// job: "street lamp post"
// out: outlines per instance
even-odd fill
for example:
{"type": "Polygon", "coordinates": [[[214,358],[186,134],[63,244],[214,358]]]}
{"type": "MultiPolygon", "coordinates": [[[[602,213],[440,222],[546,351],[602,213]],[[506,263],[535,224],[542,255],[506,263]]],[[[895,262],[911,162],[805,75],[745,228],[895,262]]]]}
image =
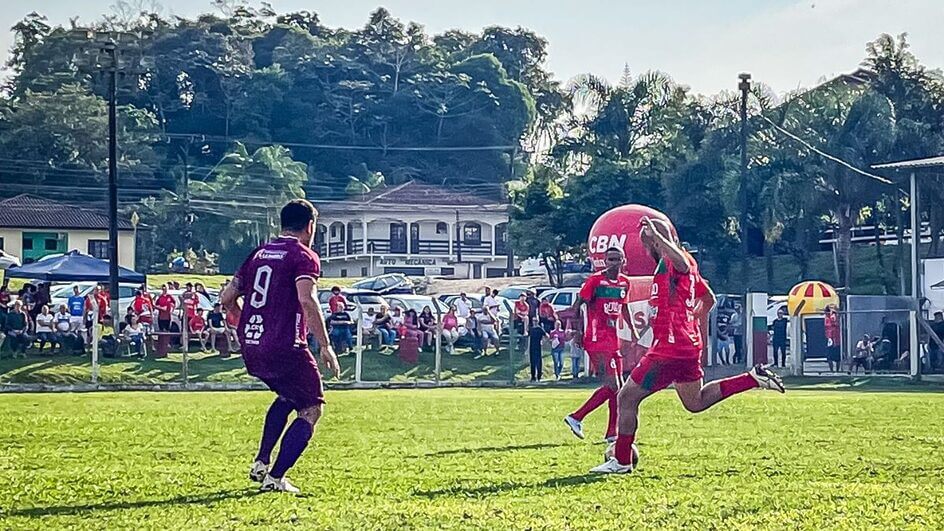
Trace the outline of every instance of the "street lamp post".
{"type": "Polygon", "coordinates": [[[740,221],[742,248],[741,278],[744,283],[745,294],[750,291],[749,253],[748,232],[748,191],[747,164],[748,160],[747,153],[747,107],[748,97],[751,87],[751,73],[740,73],[738,88],[741,92],[740,109],[740,194],[741,213],[740,221]]]}

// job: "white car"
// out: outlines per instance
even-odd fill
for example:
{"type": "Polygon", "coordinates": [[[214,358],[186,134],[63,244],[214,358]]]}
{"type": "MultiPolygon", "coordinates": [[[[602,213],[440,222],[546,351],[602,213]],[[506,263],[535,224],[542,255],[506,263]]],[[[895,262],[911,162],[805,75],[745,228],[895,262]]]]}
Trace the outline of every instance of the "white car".
{"type": "MultiPolygon", "coordinates": [[[[50,311],[55,312],[60,305],[67,305],[68,298],[73,296],[73,287],[78,287],[80,296],[86,297],[92,294],[93,289],[98,284],[95,282],[75,282],[75,283],[52,285],[50,292],[50,311]]],[[[122,316],[127,312],[127,308],[133,303],[135,290],[141,285],[137,284],[121,283],[119,286],[119,308],[120,316],[122,316]]]]}
{"type": "Polygon", "coordinates": [[[543,259],[539,258],[529,258],[520,262],[519,271],[519,276],[539,276],[547,274],[543,259]]]}
{"type": "MultiPolygon", "coordinates": [[[[360,317],[360,307],[366,311],[372,308],[375,313],[379,313],[381,307],[389,306],[387,301],[381,295],[374,291],[362,289],[342,289],[341,293],[348,302],[346,310],[354,321],[359,321],[360,317]]],[[[333,294],[330,290],[318,291],[319,303],[323,313],[326,317],[330,314],[329,301],[333,294]]]]}
{"type": "Polygon", "coordinates": [[[543,292],[539,298],[543,301],[549,301],[554,308],[555,312],[559,312],[571,308],[580,290],[579,288],[561,288],[557,289],[553,289],[543,292]]]}

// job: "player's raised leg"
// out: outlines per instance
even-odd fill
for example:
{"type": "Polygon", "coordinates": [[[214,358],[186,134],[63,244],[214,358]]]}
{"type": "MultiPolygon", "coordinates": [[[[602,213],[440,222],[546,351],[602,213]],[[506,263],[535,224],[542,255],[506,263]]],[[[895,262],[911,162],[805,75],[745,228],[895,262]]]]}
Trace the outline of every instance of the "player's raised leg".
{"type": "Polygon", "coordinates": [[[785,391],[781,378],[767,367],[759,365],[747,372],[733,377],[714,381],[704,384],[701,380],[688,382],[676,382],[675,386],[677,393],[685,408],[689,411],[695,413],[703,411],[720,402],[732,396],[756,388],[774,390],[781,393],[785,391]]]}

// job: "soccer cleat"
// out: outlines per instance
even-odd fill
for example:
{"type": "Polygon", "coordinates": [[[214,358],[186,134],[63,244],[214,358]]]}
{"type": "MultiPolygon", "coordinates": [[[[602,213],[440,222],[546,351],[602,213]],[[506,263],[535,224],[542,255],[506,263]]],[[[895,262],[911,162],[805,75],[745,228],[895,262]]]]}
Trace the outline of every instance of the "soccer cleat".
{"type": "Polygon", "coordinates": [[[268,465],[260,461],[255,461],[253,464],[249,473],[249,479],[254,482],[260,483],[264,480],[268,473],[268,465]]]}
{"type": "Polygon", "coordinates": [[[749,372],[760,388],[777,391],[781,393],[785,393],[785,389],[781,377],[772,371],[765,365],[755,365],[749,372]]]}
{"type": "Polygon", "coordinates": [[[611,457],[604,463],[590,470],[590,473],[601,474],[627,474],[633,472],[633,465],[621,465],[615,457],[611,457]]]}
{"type": "Polygon", "coordinates": [[[264,479],[260,488],[260,491],[267,492],[267,491],[276,492],[284,492],[296,494],[300,493],[300,490],[289,482],[289,480],[285,477],[277,479],[267,474],[264,479]]]}
{"type": "Polygon", "coordinates": [[[614,436],[608,436],[604,438],[603,442],[607,444],[614,444],[617,438],[614,434],[614,436]]]}
{"type": "Polygon", "coordinates": [[[563,419],[566,425],[570,428],[574,435],[580,439],[584,439],[585,437],[582,427],[582,423],[574,418],[570,414],[563,419]]]}

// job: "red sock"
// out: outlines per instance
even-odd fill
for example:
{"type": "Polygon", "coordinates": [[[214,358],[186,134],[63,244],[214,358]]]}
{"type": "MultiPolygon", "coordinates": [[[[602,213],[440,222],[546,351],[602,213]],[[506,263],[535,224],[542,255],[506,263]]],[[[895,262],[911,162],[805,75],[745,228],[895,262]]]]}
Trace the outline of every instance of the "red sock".
{"type": "Polygon", "coordinates": [[[575,412],[571,416],[576,420],[581,421],[590,413],[606,402],[612,392],[610,388],[605,386],[597,389],[583,405],[575,412]]]}
{"type": "Polygon", "coordinates": [[[609,438],[617,435],[618,406],[617,401],[617,393],[611,389],[610,396],[608,400],[609,415],[605,438],[609,438]]]}
{"type": "Polygon", "coordinates": [[[627,465],[632,463],[632,446],[634,442],[635,436],[634,434],[630,435],[618,434],[615,446],[615,457],[620,464],[627,465]]]}
{"type": "Polygon", "coordinates": [[[748,372],[740,375],[728,378],[720,381],[719,384],[722,399],[725,399],[733,395],[758,387],[758,383],[748,372]]]}

